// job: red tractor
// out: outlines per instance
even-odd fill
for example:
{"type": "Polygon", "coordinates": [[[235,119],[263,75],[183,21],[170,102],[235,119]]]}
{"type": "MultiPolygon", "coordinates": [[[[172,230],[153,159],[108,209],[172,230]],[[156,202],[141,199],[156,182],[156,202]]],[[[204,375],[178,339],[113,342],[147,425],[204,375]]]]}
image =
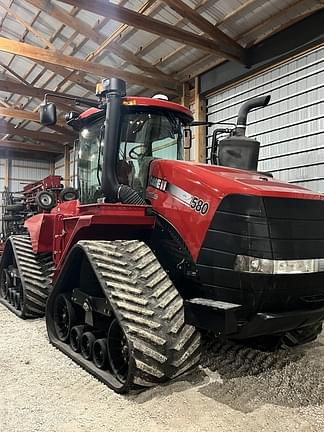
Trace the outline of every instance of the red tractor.
{"type": "MultiPolygon", "coordinates": [[[[244,135],[248,110],[267,105],[270,97],[261,97],[247,101],[239,111],[238,123],[225,139],[217,140],[217,130],[214,135],[213,156],[218,166],[183,162],[183,151],[185,130],[193,121],[191,112],[183,106],[163,100],[125,96],[125,83],[117,79],[103,81],[99,104],[80,114],[69,113],[67,121],[79,134],[77,159],[80,199],[59,204],[48,213],[37,214],[26,221],[29,236],[12,236],[7,243],[1,265],[1,302],[22,318],[38,317],[46,313],[47,330],[51,343],[118,393],[138,387],[148,387],[175,377],[199,364],[201,331],[209,331],[223,338],[242,340],[259,338],[275,347],[296,345],[315,339],[320,331],[324,317],[324,197],[298,186],[283,183],[257,171],[259,143],[244,135]]],[[[42,124],[54,124],[56,116],[54,104],[46,103],[41,109],[42,124]]]]}

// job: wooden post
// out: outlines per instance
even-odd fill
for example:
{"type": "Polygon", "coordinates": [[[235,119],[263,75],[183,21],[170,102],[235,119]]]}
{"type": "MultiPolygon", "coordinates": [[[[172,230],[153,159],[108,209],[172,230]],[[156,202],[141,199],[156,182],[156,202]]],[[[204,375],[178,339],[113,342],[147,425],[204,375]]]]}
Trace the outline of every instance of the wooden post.
{"type": "Polygon", "coordinates": [[[54,159],[53,159],[49,161],[49,174],[51,175],[55,175],[55,163],[54,159]]]}
{"type": "MultiPolygon", "coordinates": [[[[185,82],[186,83],[183,83],[182,87],[181,104],[186,107],[189,108],[190,102],[190,92],[189,83],[185,82]]],[[[187,161],[191,160],[190,159],[190,150],[185,150],[184,153],[184,159],[187,161]]]]}
{"type": "Polygon", "coordinates": [[[70,185],[70,149],[68,145],[65,145],[64,148],[64,183],[65,187],[71,186],[70,185]]]}
{"type": "MultiPolygon", "coordinates": [[[[206,163],[206,126],[198,126],[195,131],[196,139],[196,145],[195,158],[196,162],[206,163]]],[[[195,77],[195,121],[205,121],[206,113],[206,102],[205,98],[202,98],[200,94],[199,77],[195,77]]]]}
{"type": "Polygon", "coordinates": [[[9,187],[9,183],[10,169],[10,162],[8,158],[4,159],[4,187],[9,187]]]}

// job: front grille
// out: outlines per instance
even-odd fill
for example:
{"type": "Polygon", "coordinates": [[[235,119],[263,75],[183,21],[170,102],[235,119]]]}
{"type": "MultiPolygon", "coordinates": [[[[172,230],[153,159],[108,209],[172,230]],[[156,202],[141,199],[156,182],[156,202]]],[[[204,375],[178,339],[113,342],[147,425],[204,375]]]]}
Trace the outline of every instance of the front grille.
{"type": "Polygon", "coordinates": [[[281,302],[286,303],[294,297],[299,299],[306,295],[319,295],[319,290],[323,291],[324,274],[314,276],[306,275],[273,276],[269,275],[241,274],[233,270],[235,258],[239,254],[271,259],[296,259],[319,258],[324,257],[324,201],[299,199],[249,196],[239,195],[230,195],[224,198],[216,212],[204,240],[197,262],[200,279],[206,297],[243,304],[255,307],[262,301],[269,305],[276,299],[275,303],[281,302]]]}

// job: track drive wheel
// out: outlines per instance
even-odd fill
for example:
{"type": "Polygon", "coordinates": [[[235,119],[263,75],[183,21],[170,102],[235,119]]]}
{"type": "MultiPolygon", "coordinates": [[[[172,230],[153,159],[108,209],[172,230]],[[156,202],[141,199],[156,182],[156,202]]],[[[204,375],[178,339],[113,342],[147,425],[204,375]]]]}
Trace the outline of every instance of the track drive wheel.
{"type": "Polygon", "coordinates": [[[73,306],[68,298],[65,294],[61,294],[55,299],[54,310],[54,324],[56,331],[56,333],[60,341],[65,342],[69,339],[70,334],[71,330],[76,322],[76,314],[73,306]]]}

